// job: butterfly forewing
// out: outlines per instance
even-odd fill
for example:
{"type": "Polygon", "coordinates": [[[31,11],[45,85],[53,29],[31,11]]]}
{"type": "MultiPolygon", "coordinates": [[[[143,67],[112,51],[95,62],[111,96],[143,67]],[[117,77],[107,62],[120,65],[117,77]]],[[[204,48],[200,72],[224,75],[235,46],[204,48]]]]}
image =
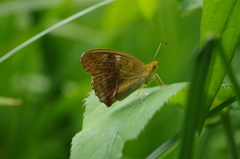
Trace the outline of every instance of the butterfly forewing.
{"type": "Polygon", "coordinates": [[[101,102],[105,103],[107,106],[111,106],[114,102],[118,100],[122,100],[125,98],[138,88],[143,85],[145,79],[149,71],[145,64],[136,58],[128,54],[121,52],[113,50],[105,49],[99,49],[95,50],[91,50],[84,53],[81,58],[81,62],[83,67],[87,72],[91,74],[93,80],[91,85],[93,90],[94,90],[96,95],[97,95],[101,102]]]}

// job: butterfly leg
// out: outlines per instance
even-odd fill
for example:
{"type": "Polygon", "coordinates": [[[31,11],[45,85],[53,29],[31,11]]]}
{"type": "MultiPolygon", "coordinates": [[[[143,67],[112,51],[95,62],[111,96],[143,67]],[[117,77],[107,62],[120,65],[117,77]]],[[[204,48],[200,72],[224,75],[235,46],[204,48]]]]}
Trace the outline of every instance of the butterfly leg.
{"type": "MultiPolygon", "coordinates": [[[[162,80],[161,79],[158,74],[155,74],[155,76],[157,76],[160,81],[166,88],[171,89],[171,88],[164,84],[162,80]]],[[[155,79],[156,83],[161,87],[159,83],[158,84],[156,77],[155,79]]]]}
{"type": "Polygon", "coordinates": [[[142,97],[140,102],[138,103],[141,104],[144,98],[144,91],[143,86],[144,86],[143,84],[141,88],[142,92],[142,97]]]}
{"type": "Polygon", "coordinates": [[[155,80],[159,87],[161,88],[162,87],[158,82],[156,77],[155,80]]]}
{"type": "Polygon", "coordinates": [[[138,93],[134,96],[138,96],[140,94],[140,90],[143,88],[139,88],[138,91],[138,93]]]}

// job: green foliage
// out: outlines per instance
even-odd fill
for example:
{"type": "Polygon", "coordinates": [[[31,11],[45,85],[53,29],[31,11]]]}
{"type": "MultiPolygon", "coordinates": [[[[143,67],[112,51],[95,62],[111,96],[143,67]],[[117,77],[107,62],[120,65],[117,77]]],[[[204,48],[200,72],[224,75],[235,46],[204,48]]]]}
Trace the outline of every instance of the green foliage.
{"type": "Polygon", "coordinates": [[[192,154],[188,152],[193,152],[193,147],[194,137],[198,124],[202,122],[203,121],[199,120],[201,116],[205,116],[204,111],[200,111],[205,107],[205,103],[207,98],[207,92],[205,87],[208,83],[209,80],[207,75],[208,75],[210,67],[210,63],[211,63],[213,57],[212,56],[213,49],[216,45],[216,40],[214,39],[210,39],[210,40],[206,45],[202,51],[200,53],[196,59],[196,62],[194,66],[194,70],[191,82],[188,98],[185,117],[182,129],[182,140],[181,149],[179,157],[180,159],[183,158],[189,159],[192,158],[192,154]]]}
{"type": "MultiPolygon", "coordinates": [[[[52,1],[5,1],[0,1],[0,85],[0,125],[1,129],[0,158],[12,159],[43,158],[69,158],[71,152],[71,158],[86,158],[100,154],[97,158],[104,156],[113,156],[125,158],[162,158],[167,159],[184,158],[204,159],[216,158],[220,159],[233,158],[239,158],[240,136],[239,100],[240,54],[238,45],[240,36],[240,0],[210,0],[206,1],[196,0],[165,1],[159,0],[146,1],[142,0],[74,1],[62,0],[52,1]],[[138,104],[142,95],[136,97],[134,93],[127,98],[109,108],[100,103],[93,93],[86,99],[85,108],[82,101],[90,90],[91,77],[80,67],[79,60],[83,52],[93,49],[102,48],[116,49],[133,55],[146,63],[151,63],[160,41],[168,42],[157,59],[159,63],[158,73],[166,84],[170,85],[171,89],[157,87],[144,89],[144,100],[142,104],[138,104]],[[208,68],[203,58],[199,58],[199,52],[205,56],[211,55],[208,68]],[[207,43],[209,36],[217,39],[216,44],[207,43]],[[205,45],[214,50],[203,52],[197,50],[204,50],[205,45]],[[185,81],[190,81],[190,86],[186,88],[185,81]],[[114,139],[111,145],[105,140],[114,139]]],[[[150,87],[156,85],[153,81],[150,87]]]]}
{"type": "MultiPolygon", "coordinates": [[[[240,24],[240,20],[238,15],[240,14],[240,2],[233,0],[223,2],[221,1],[216,1],[212,0],[205,3],[204,2],[203,11],[201,29],[201,35],[200,39],[202,44],[206,43],[206,38],[211,34],[219,38],[221,47],[222,47],[228,64],[229,64],[234,55],[235,51],[240,39],[240,30],[238,24],[240,24]]],[[[207,98],[206,102],[201,111],[203,112],[202,119],[198,128],[199,133],[202,128],[208,112],[213,101],[216,95],[219,90],[221,84],[226,73],[226,65],[224,65],[220,57],[220,51],[219,47],[215,47],[215,49],[212,54],[212,60],[210,64],[209,72],[208,77],[208,81],[205,86],[207,90],[207,98]]]]}

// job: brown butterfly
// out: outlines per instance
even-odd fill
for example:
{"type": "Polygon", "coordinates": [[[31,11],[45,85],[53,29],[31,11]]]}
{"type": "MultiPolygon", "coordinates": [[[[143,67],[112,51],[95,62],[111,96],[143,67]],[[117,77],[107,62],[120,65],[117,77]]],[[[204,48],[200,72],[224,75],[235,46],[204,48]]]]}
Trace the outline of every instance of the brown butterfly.
{"type": "MultiPolygon", "coordinates": [[[[94,49],[96,50],[91,50],[84,53],[81,58],[81,64],[85,71],[89,73],[92,77],[92,81],[91,85],[93,90],[94,90],[96,95],[101,102],[105,103],[106,106],[110,107],[114,102],[123,100],[133,92],[142,86],[146,86],[152,81],[154,80],[157,74],[155,73],[158,67],[158,61],[154,61],[146,65],[141,61],[135,57],[126,53],[114,50],[106,49],[94,49]]],[[[154,60],[157,56],[156,53],[154,60]]]]}

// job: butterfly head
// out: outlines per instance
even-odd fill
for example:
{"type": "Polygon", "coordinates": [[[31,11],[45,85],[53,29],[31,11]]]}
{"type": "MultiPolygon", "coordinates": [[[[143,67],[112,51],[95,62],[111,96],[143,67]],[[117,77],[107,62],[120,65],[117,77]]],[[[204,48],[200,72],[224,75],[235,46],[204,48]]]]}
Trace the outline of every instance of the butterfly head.
{"type": "Polygon", "coordinates": [[[151,62],[152,63],[145,65],[147,66],[149,70],[149,74],[145,81],[145,85],[149,85],[148,84],[155,79],[156,72],[158,68],[158,61],[155,61],[151,62]]]}
{"type": "Polygon", "coordinates": [[[148,69],[149,67],[150,72],[153,72],[155,75],[155,73],[158,68],[158,61],[154,61],[149,64],[147,64],[148,69]]]}

